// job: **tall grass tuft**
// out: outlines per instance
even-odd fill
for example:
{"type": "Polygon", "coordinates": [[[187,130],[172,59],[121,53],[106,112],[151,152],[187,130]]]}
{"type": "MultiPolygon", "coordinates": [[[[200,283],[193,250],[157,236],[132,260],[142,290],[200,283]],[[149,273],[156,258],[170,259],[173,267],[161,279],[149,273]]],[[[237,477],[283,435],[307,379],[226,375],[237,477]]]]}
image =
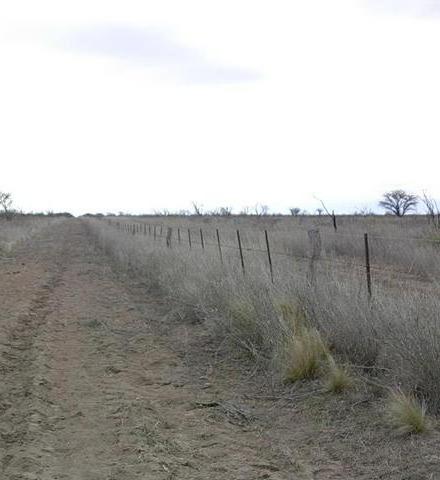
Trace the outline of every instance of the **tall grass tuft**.
{"type": "Polygon", "coordinates": [[[392,392],[389,397],[386,410],[388,419],[391,426],[397,430],[401,434],[417,434],[425,432],[428,427],[428,423],[426,415],[426,406],[424,402],[419,402],[414,395],[406,394],[399,389],[392,392]]]}
{"type": "Polygon", "coordinates": [[[317,377],[321,370],[324,362],[328,354],[328,350],[319,333],[316,329],[311,328],[301,327],[293,336],[290,340],[286,341],[285,350],[284,382],[294,382],[300,380],[309,379],[317,377]]]}
{"type": "Polygon", "coordinates": [[[351,388],[354,384],[354,380],[346,366],[342,366],[337,364],[333,358],[330,354],[328,357],[328,366],[326,374],[326,391],[333,393],[340,393],[351,388]]]}

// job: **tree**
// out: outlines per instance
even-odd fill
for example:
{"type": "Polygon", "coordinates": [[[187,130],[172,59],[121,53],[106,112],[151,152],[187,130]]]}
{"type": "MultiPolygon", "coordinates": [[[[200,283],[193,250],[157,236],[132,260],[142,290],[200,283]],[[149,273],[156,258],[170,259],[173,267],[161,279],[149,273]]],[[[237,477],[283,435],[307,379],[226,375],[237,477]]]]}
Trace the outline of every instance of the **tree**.
{"type": "Polygon", "coordinates": [[[399,217],[403,216],[410,211],[415,209],[417,205],[418,201],[418,197],[403,190],[392,190],[394,191],[387,192],[383,194],[383,200],[379,202],[379,206],[386,210],[386,211],[399,217]]]}
{"type": "Polygon", "coordinates": [[[193,201],[192,204],[194,212],[194,214],[198,216],[202,216],[203,214],[203,209],[202,205],[198,204],[197,202],[193,201]]]}
{"type": "Polygon", "coordinates": [[[269,207],[267,205],[257,204],[254,207],[254,211],[255,215],[260,216],[265,216],[267,215],[269,211],[269,207]]]}
{"type": "Polygon", "coordinates": [[[440,210],[436,200],[430,197],[423,191],[423,196],[421,200],[425,206],[429,221],[437,228],[440,228],[440,210]]]}
{"type": "Polygon", "coordinates": [[[12,216],[12,212],[11,208],[12,202],[11,194],[9,193],[4,192],[0,192],[0,206],[3,208],[5,217],[9,220],[12,216]]]}
{"type": "Polygon", "coordinates": [[[301,209],[296,207],[291,207],[293,208],[289,208],[290,213],[292,216],[296,216],[300,215],[301,211],[301,209]]]}

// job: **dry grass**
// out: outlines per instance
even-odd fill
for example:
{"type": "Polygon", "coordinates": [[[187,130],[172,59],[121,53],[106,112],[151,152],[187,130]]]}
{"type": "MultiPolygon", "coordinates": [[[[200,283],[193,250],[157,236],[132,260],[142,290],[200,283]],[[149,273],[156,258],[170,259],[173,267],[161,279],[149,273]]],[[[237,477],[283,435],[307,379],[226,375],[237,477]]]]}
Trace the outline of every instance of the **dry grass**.
{"type": "Polygon", "coordinates": [[[284,222],[274,219],[218,219],[224,247],[222,264],[215,241],[215,219],[161,218],[144,220],[172,225],[174,229],[185,221],[193,231],[193,248],[189,250],[182,227],[180,245],[173,236],[172,249],[166,248],[165,239],[124,233],[103,221],[89,220],[90,229],[104,249],[123,267],[139,274],[150,288],[157,289],[212,328],[213,333],[226,337],[278,374],[282,372],[291,381],[323,374],[327,376],[329,391],[342,391],[349,386],[349,373],[342,367],[329,368],[324,352],[329,350],[344,364],[353,364],[368,371],[387,372],[387,376],[375,378],[380,382],[398,381],[408,392],[416,388],[427,400],[427,406],[433,412],[440,412],[440,330],[438,320],[440,305],[440,284],[415,279],[410,275],[420,271],[426,276],[438,271],[440,280],[440,257],[434,245],[415,240],[403,241],[391,240],[396,236],[428,237],[434,233],[418,218],[409,218],[400,223],[391,217],[347,219],[336,235],[327,224],[312,226],[310,222],[328,222],[316,218],[312,219],[289,219],[284,222]],[[297,258],[277,256],[276,252],[294,252],[308,255],[307,230],[310,226],[322,228],[324,262],[317,264],[315,285],[311,287],[308,278],[308,262],[297,258]],[[390,241],[373,238],[371,250],[373,263],[382,257],[387,260],[382,266],[390,272],[385,274],[373,269],[374,299],[370,302],[366,293],[364,268],[357,268],[363,253],[360,231],[372,231],[390,241]],[[264,248],[263,228],[268,226],[271,221],[275,283],[271,283],[264,248]],[[245,249],[246,275],[242,273],[237,249],[225,247],[234,246],[236,226],[241,228],[244,247],[251,246],[261,251],[255,252],[245,249]],[[205,230],[205,250],[197,242],[197,229],[201,225],[205,230]],[[332,261],[343,257],[354,262],[351,268],[332,261]],[[407,270],[407,274],[395,274],[403,268],[407,270]]]}
{"type": "Polygon", "coordinates": [[[292,339],[287,341],[285,345],[285,361],[283,378],[285,382],[293,382],[306,379],[316,378],[322,369],[323,363],[326,359],[328,351],[318,331],[314,329],[301,328],[298,332],[294,334],[292,339]]]}
{"type": "Polygon", "coordinates": [[[386,412],[390,425],[394,428],[401,434],[417,434],[425,432],[428,427],[428,422],[426,414],[426,406],[423,401],[421,404],[413,395],[404,393],[400,390],[395,390],[390,395],[388,400],[386,412]]]}
{"type": "Polygon", "coordinates": [[[32,236],[42,229],[51,225],[55,222],[60,222],[59,218],[31,216],[18,216],[10,220],[0,217],[0,253],[8,254],[12,249],[16,243],[24,240],[32,236]]]}
{"type": "Polygon", "coordinates": [[[345,366],[338,365],[333,358],[334,357],[328,356],[328,366],[325,381],[325,385],[326,391],[333,393],[341,393],[353,387],[354,383],[354,380],[348,368],[345,366]]]}

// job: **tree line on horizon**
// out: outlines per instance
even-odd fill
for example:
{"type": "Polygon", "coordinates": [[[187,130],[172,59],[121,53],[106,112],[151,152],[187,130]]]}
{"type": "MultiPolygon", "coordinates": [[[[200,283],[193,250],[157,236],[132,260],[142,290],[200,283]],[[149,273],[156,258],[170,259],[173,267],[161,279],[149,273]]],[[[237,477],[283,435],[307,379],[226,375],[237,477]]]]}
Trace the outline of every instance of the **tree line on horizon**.
{"type": "MultiPolygon", "coordinates": [[[[422,203],[425,209],[425,215],[435,224],[440,228],[440,211],[439,206],[436,200],[425,192],[420,196],[408,192],[402,189],[396,189],[384,193],[377,205],[385,211],[385,215],[393,215],[397,217],[402,217],[416,210],[417,206],[422,203]]],[[[269,205],[257,204],[253,207],[245,207],[235,214],[230,206],[222,207],[212,210],[204,210],[202,205],[196,202],[192,202],[192,210],[180,210],[176,212],[172,212],[166,209],[154,211],[154,216],[217,216],[226,217],[234,215],[239,216],[281,216],[285,215],[281,213],[270,213],[269,205]]],[[[11,193],[0,192],[0,216],[10,220],[13,216],[20,215],[74,217],[70,212],[38,212],[26,214],[16,210],[12,206],[13,202],[11,193]]],[[[317,208],[314,213],[310,213],[298,207],[293,207],[289,208],[289,215],[293,216],[310,215],[316,215],[320,216],[326,214],[330,216],[335,216],[334,212],[330,213],[321,199],[320,202],[323,208],[317,208]]],[[[113,213],[87,213],[82,216],[88,217],[121,216],[133,216],[123,212],[113,213]]],[[[372,210],[365,208],[353,213],[353,215],[368,216],[377,215],[372,210]]]]}

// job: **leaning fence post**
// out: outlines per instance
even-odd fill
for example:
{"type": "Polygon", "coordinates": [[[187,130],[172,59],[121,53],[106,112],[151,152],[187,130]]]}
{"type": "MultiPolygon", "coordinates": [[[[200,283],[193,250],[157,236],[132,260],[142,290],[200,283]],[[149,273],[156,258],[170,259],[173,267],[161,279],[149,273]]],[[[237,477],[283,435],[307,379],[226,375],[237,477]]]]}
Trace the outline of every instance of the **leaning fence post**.
{"type": "Polygon", "coordinates": [[[220,260],[223,265],[223,259],[221,246],[219,230],[217,227],[216,232],[216,234],[218,247],[220,260]]]}
{"type": "Polygon", "coordinates": [[[188,237],[189,249],[193,248],[192,247],[191,236],[191,231],[188,227],[188,237]]]}
{"type": "Polygon", "coordinates": [[[241,263],[243,274],[245,274],[245,267],[243,253],[241,241],[240,233],[238,229],[237,230],[237,237],[239,249],[240,255],[241,263]]]}
{"type": "Polygon", "coordinates": [[[205,249],[204,239],[203,235],[203,231],[201,227],[200,229],[200,236],[202,249],[205,249]]]}
{"type": "Polygon", "coordinates": [[[370,298],[372,297],[372,293],[371,272],[370,257],[369,244],[369,240],[367,232],[366,234],[365,232],[364,237],[365,252],[366,266],[366,274],[367,284],[368,294],[370,298]]]}
{"type": "Polygon", "coordinates": [[[337,223],[336,216],[334,212],[335,211],[332,211],[332,215],[333,225],[335,232],[337,232],[337,223]]]}
{"type": "Polygon", "coordinates": [[[269,266],[271,278],[271,282],[274,283],[273,268],[271,256],[270,246],[269,242],[268,233],[266,229],[265,232],[265,238],[267,251],[269,266]]]}

